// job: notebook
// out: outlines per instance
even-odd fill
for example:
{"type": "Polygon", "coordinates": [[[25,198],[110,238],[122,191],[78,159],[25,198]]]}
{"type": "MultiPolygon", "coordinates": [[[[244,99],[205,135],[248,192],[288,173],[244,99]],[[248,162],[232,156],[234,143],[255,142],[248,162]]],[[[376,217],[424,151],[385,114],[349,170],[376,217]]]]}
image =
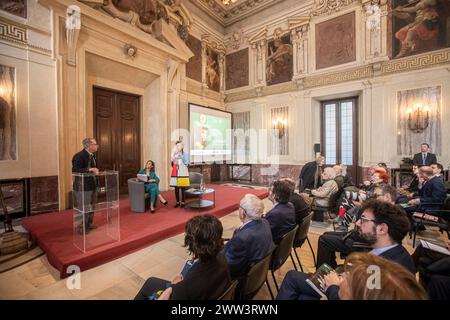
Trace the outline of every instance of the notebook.
{"type": "Polygon", "coordinates": [[[420,239],[420,244],[421,242],[422,247],[430,250],[450,256],[450,251],[446,248],[432,243],[424,240],[420,239]]]}
{"type": "Polygon", "coordinates": [[[148,181],[148,178],[146,174],[137,174],[137,178],[139,181],[146,182],[148,181]]]}
{"type": "Polygon", "coordinates": [[[317,269],[316,273],[314,273],[312,277],[306,280],[306,283],[311,286],[311,288],[315,290],[320,296],[325,296],[325,281],[324,276],[327,275],[335,270],[331,267],[328,264],[324,263],[317,269]]]}

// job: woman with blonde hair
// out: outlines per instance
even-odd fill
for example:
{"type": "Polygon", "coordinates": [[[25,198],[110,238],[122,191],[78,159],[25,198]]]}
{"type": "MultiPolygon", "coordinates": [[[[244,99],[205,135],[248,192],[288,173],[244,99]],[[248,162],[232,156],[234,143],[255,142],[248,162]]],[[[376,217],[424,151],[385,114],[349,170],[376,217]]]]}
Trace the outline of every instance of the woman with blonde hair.
{"type": "Polygon", "coordinates": [[[344,273],[340,277],[334,272],[325,276],[325,288],[328,289],[332,286],[338,286],[338,295],[340,300],[426,300],[427,296],[426,292],[416,279],[412,273],[399,264],[388,260],[382,257],[367,253],[353,253],[345,260],[344,273]]]}

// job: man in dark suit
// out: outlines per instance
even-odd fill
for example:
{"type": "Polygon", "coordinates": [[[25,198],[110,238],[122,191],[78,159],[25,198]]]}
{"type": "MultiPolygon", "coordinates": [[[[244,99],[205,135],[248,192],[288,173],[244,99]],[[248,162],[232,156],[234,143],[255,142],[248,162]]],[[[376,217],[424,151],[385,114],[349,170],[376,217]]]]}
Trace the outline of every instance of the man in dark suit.
{"type": "Polygon", "coordinates": [[[447,196],[447,190],[445,186],[442,178],[434,175],[432,167],[427,166],[422,166],[419,170],[420,177],[423,179],[424,183],[422,187],[418,192],[415,198],[410,200],[408,204],[412,206],[406,208],[407,213],[417,212],[415,211],[423,212],[426,210],[439,210],[444,202],[447,196]]]}
{"type": "Polygon", "coordinates": [[[226,244],[224,250],[224,255],[227,261],[230,272],[232,278],[236,278],[247,273],[248,269],[252,263],[258,262],[268,255],[274,248],[270,226],[267,220],[262,218],[264,206],[261,200],[256,196],[248,193],[240,202],[239,213],[239,217],[242,223],[239,229],[234,232],[233,236],[226,244]]]}
{"type": "Polygon", "coordinates": [[[278,244],[282,237],[296,226],[296,215],[294,205],[289,202],[292,193],[291,186],[287,181],[281,179],[274,182],[270,192],[269,199],[274,202],[274,206],[265,216],[270,225],[273,240],[275,244],[278,244]]]}
{"type": "Polygon", "coordinates": [[[414,155],[413,160],[413,164],[419,166],[429,166],[434,163],[437,163],[437,159],[435,154],[429,152],[429,145],[426,143],[422,143],[421,146],[421,152],[414,155]]]}
{"type": "Polygon", "coordinates": [[[94,208],[97,196],[97,184],[95,175],[99,172],[94,154],[98,149],[98,145],[96,139],[92,138],[87,138],[82,141],[84,149],[73,156],[72,163],[72,173],[74,173],[73,188],[75,199],[74,208],[81,212],[80,219],[82,218],[84,222],[84,231],[82,222],[77,227],[77,232],[80,234],[87,233],[96,227],[93,223],[94,208]]]}
{"type": "MultiPolygon", "coordinates": [[[[358,221],[356,225],[361,236],[372,248],[371,254],[377,255],[397,263],[401,265],[413,273],[415,273],[415,269],[413,261],[406,249],[401,244],[403,239],[409,231],[410,225],[406,214],[393,204],[384,201],[374,200],[368,200],[363,204],[362,209],[363,213],[358,221]]],[[[316,300],[321,298],[306,282],[309,277],[307,274],[294,271],[289,271],[284,279],[280,290],[277,299],[282,300],[316,300]]],[[[339,288],[337,284],[331,284],[325,295],[330,299],[339,299],[338,294],[339,288]]]]}
{"type": "MultiPolygon", "coordinates": [[[[324,263],[326,263],[335,269],[337,265],[336,258],[336,253],[339,252],[342,254],[347,255],[355,251],[365,250],[353,244],[358,243],[362,244],[366,242],[361,236],[357,229],[356,229],[349,232],[343,231],[326,232],[320,236],[318,240],[317,259],[317,265],[320,266],[324,263]]],[[[385,185],[377,186],[374,190],[374,195],[377,200],[395,204],[396,199],[398,194],[394,186],[383,184],[385,185]]],[[[358,220],[362,213],[359,207],[355,222],[358,220]]]]}
{"type": "Polygon", "coordinates": [[[316,159],[316,161],[309,162],[304,165],[301,170],[299,177],[299,192],[302,193],[306,189],[310,189],[310,190],[318,188],[322,184],[321,181],[322,166],[324,165],[325,159],[324,157],[319,155],[316,159]]]}

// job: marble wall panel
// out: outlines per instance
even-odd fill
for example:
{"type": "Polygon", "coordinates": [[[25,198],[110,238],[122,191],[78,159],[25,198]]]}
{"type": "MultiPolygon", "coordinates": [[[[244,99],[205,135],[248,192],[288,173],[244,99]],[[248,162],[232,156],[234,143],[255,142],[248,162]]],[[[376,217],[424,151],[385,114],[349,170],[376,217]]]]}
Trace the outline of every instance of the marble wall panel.
{"type": "Polygon", "coordinates": [[[355,13],[353,12],[322,22],[316,25],[315,35],[316,55],[316,69],[321,69],[351,62],[356,60],[356,48],[355,25],[355,13]]]}
{"type": "Polygon", "coordinates": [[[189,59],[188,63],[186,65],[186,77],[190,78],[199,82],[202,82],[202,42],[193,36],[189,35],[189,37],[186,44],[191,50],[194,55],[193,57],[189,59]]]}
{"type": "Polygon", "coordinates": [[[58,176],[50,176],[48,177],[36,177],[30,178],[30,193],[31,211],[31,215],[33,215],[47,212],[58,211],[59,206],[58,187],[58,176]]]}
{"type": "Polygon", "coordinates": [[[226,81],[226,89],[229,90],[250,85],[249,84],[249,52],[248,47],[239,51],[226,55],[226,73],[225,77],[226,81]]]}
{"type": "Polygon", "coordinates": [[[186,76],[190,78],[199,82],[202,82],[202,64],[201,41],[194,37],[189,35],[188,39],[186,42],[186,44],[192,52],[193,52],[194,56],[190,58],[190,59],[186,65],[186,76]]]}

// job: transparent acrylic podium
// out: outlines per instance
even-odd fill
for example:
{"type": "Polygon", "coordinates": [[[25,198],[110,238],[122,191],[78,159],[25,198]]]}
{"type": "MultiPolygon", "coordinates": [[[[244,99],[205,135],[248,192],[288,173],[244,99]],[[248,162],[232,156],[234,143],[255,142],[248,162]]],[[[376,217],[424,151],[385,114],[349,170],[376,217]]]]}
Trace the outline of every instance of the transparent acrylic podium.
{"type": "Polygon", "coordinates": [[[96,175],[89,173],[72,173],[73,189],[73,244],[83,252],[86,252],[103,245],[115,242],[120,241],[119,191],[118,171],[104,171],[96,175]]]}

